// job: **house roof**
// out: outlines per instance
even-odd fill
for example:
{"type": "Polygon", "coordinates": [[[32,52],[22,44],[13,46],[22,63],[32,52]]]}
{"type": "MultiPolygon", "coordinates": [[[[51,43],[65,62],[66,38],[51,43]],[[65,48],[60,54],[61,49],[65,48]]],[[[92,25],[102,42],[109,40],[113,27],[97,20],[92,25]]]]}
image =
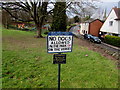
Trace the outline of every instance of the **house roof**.
{"type": "Polygon", "coordinates": [[[103,23],[105,22],[99,19],[96,19],[90,22],[91,23],[98,20],[99,21],[103,23]]]}
{"type": "Polygon", "coordinates": [[[81,23],[91,23],[97,20],[98,20],[103,23],[105,22],[99,19],[91,19],[89,20],[88,20],[84,22],[81,23]]]}
{"type": "Polygon", "coordinates": [[[95,19],[91,18],[90,19],[85,21],[81,21],[81,23],[89,23],[93,21],[95,19]]]}
{"type": "Polygon", "coordinates": [[[114,12],[115,11],[117,18],[114,20],[120,20],[120,8],[113,8],[114,12]]]}

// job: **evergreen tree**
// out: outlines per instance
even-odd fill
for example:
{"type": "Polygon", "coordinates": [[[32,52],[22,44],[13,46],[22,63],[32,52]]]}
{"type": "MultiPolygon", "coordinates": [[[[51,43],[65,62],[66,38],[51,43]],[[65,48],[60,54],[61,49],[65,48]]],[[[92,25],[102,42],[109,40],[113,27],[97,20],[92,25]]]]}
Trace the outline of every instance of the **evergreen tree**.
{"type": "Polygon", "coordinates": [[[53,12],[53,19],[52,28],[51,26],[52,31],[66,31],[66,17],[67,19],[66,12],[66,2],[56,2],[53,12]]]}
{"type": "Polygon", "coordinates": [[[76,23],[80,21],[79,17],[77,16],[74,17],[74,22],[76,23]]]}

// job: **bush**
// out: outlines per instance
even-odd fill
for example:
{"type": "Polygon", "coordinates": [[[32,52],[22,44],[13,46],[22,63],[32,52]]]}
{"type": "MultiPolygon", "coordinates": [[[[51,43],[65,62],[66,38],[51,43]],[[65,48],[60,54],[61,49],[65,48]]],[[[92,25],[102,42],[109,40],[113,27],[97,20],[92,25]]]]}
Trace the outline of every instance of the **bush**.
{"type": "Polygon", "coordinates": [[[120,37],[116,36],[114,36],[106,35],[105,38],[105,42],[112,45],[119,47],[120,47],[120,37]]]}
{"type": "Polygon", "coordinates": [[[43,33],[45,34],[46,35],[50,32],[47,31],[43,33]]]}
{"type": "Polygon", "coordinates": [[[24,31],[28,31],[30,30],[26,28],[24,28],[20,30],[24,31]]]}
{"type": "Polygon", "coordinates": [[[17,29],[18,31],[18,28],[12,25],[9,25],[9,28],[12,29],[17,29]]]}

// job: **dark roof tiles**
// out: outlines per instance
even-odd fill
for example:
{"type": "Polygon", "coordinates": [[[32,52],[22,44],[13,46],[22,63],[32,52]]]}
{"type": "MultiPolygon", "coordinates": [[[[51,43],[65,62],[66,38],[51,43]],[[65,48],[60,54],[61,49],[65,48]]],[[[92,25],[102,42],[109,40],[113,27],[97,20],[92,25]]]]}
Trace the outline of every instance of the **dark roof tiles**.
{"type": "Polygon", "coordinates": [[[117,17],[116,20],[120,20],[120,8],[113,8],[115,12],[117,17]]]}

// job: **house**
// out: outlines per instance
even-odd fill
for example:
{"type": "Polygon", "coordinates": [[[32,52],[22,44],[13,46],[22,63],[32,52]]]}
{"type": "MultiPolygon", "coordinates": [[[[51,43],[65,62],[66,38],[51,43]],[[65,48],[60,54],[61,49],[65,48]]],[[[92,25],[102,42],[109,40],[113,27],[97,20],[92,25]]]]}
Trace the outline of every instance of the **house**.
{"type": "Polygon", "coordinates": [[[93,19],[90,19],[81,23],[80,24],[80,34],[85,35],[83,34],[88,34],[89,30],[89,23],[93,21],[93,19]]]}
{"type": "Polygon", "coordinates": [[[80,26],[80,32],[79,30],[80,34],[85,35],[83,34],[88,34],[89,26],[89,22],[83,22],[85,23],[81,23],[80,26]]]}
{"type": "Polygon", "coordinates": [[[0,8],[0,18],[1,16],[0,21],[0,25],[2,25],[2,10],[0,8]]]}
{"type": "Polygon", "coordinates": [[[92,34],[91,35],[99,37],[100,28],[102,27],[103,23],[104,22],[98,19],[95,20],[89,23],[89,30],[88,34],[92,34]]]}
{"type": "Polygon", "coordinates": [[[120,8],[116,8],[116,7],[112,9],[107,18],[100,30],[100,34],[103,35],[107,35],[120,36],[120,8]]]}
{"type": "Polygon", "coordinates": [[[103,23],[104,22],[98,19],[96,19],[94,20],[85,22],[80,24],[81,28],[80,29],[80,34],[84,35],[85,34],[90,34],[98,37],[99,35],[100,28],[102,27],[103,23]]]}

